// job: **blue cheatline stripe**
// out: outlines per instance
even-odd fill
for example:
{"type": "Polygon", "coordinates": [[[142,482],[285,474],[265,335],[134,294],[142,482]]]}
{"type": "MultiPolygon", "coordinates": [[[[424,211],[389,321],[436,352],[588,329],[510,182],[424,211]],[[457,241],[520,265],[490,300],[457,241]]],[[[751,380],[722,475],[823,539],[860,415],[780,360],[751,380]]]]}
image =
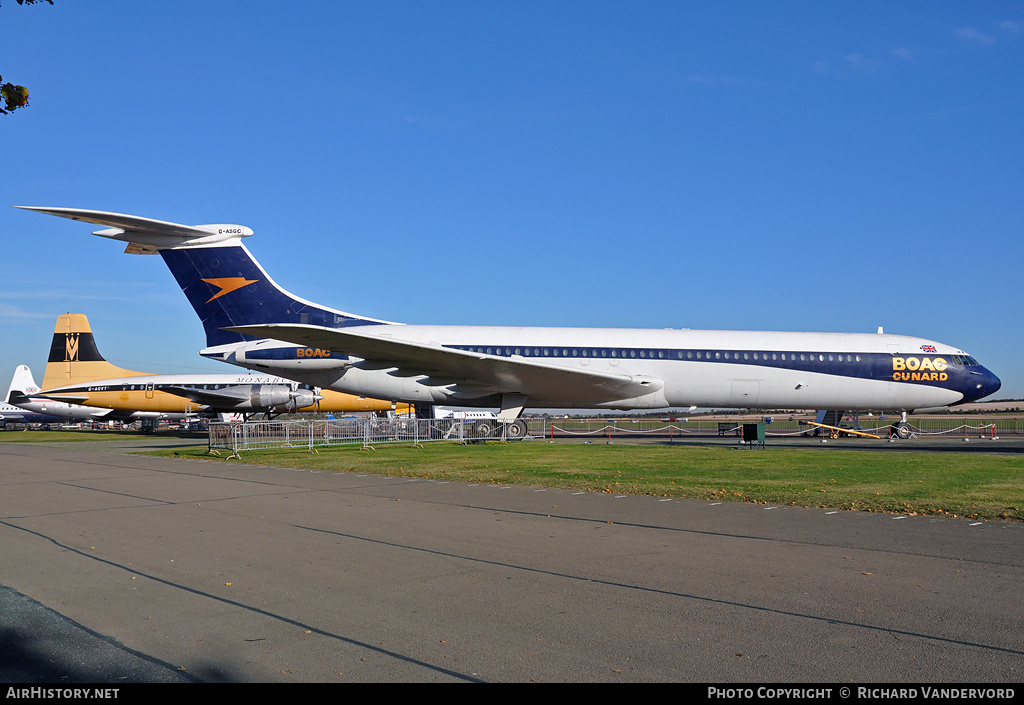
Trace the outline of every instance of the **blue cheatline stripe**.
{"type": "Polygon", "coordinates": [[[222,329],[226,327],[272,323],[296,323],[335,328],[370,324],[374,322],[343,315],[301,301],[267,281],[267,277],[243,247],[234,246],[160,251],[161,255],[202,322],[206,333],[208,347],[256,339],[222,329]],[[232,280],[251,282],[228,290],[204,280],[232,280]]]}
{"type": "Polygon", "coordinates": [[[928,358],[929,362],[922,369],[919,362],[927,356],[912,354],[899,359],[915,358],[914,369],[909,369],[905,362],[894,366],[894,356],[889,353],[840,353],[834,352],[723,350],[663,348],[646,348],[500,345],[446,345],[453,349],[505,357],[516,355],[526,358],[559,359],[573,358],[577,359],[674,362],[715,363],[785,369],[864,379],[928,384],[957,390],[964,379],[965,369],[951,360],[952,356],[935,355],[928,358]]]}
{"type": "Polygon", "coordinates": [[[312,359],[317,358],[321,359],[344,360],[350,359],[347,355],[329,350],[299,346],[293,347],[275,347],[263,349],[246,350],[246,361],[290,361],[300,359],[312,359]]]}

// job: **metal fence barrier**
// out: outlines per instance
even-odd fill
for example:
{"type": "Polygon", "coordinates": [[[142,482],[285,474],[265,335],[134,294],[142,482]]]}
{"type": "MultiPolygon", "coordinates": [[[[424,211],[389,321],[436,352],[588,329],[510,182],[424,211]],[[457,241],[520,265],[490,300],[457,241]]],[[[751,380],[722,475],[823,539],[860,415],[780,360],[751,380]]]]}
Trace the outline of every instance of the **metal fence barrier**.
{"type": "Polygon", "coordinates": [[[514,440],[543,436],[545,423],[543,419],[519,419],[514,423],[503,424],[493,419],[438,419],[361,418],[340,420],[323,420],[251,421],[243,423],[211,422],[209,426],[210,449],[219,448],[231,449],[236,455],[239,451],[266,448],[303,447],[311,450],[321,446],[356,444],[365,446],[399,442],[422,443],[434,441],[464,442],[490,440],[514,440]]]}
{"type": "MultiPolygon", "coordinates": [[[[629,440],[643,437],[669,439],[705,436],[739,437],[744,421],[653,419],[558,419],[530,418],[518,419],[515,425],[503,424],[494,419],[444,419],[355,418],[349,419],[254,421],[243,423],[210,422],[209,427],[209,444],[211,449],[230,449],[234,453],[265,448],[301,447],[311,450],[317,447],[350,444],[366,446],[399,442],[422,443],[436,441],[471,442],[489,440],[503,441],[536,438],[551,440],[562,439],[629,440]]],[[[919,437],[940,437],[997,439],[1001,436],[1024,436],[1024,420],[1018,417],[996,418],[938,418],[911,419],[912,434],[919,437]]],[[[780,419],[766,424],[766,437],[815,436],[819,431],[795,419],[780,419]]],[[[886,436],[894,419],[879,419],[875,417],[848,424],[850,428],[886,436]]]]}

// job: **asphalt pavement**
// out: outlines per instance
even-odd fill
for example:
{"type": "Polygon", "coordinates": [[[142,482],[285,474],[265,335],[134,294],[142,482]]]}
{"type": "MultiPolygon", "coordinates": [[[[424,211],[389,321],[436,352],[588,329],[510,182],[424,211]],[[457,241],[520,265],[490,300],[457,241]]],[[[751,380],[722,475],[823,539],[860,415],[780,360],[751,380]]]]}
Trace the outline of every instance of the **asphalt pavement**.
{"type": "Polygon", "coordinates": [[[1014,683],[1020,680],[1024,653],[1024,527],[1018,524],[460,483],[139,456],[128,452],[132,443],[0,443],[0,680],[25,683],[221,682],[520,682],[1014,683]]]}

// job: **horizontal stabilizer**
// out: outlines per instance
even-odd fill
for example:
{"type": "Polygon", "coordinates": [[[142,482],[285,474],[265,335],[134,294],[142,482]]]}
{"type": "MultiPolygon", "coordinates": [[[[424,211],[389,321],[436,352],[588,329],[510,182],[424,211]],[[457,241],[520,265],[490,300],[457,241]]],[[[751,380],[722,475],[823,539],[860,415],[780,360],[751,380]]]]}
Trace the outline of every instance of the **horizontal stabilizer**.
{"type": "Polygon", "coordinates": [[[96,210],[55,207],[37,207],[17,206],[18,208],[106,226],[104,230],[94,231],[95,235],[128,242],[129,246],[126,251],[130,254],[148,254],[165,249],[200,246],[251,236],[254,232],[245,226],[226,224],[196,225],[185,225],[130,215],[96,210]]]}
{"type": "Polygon", "coordinates": [[[17,406],[32,402],[32,397],[20,391],[12,389],[9,392],[6,403],[17,406]]]}

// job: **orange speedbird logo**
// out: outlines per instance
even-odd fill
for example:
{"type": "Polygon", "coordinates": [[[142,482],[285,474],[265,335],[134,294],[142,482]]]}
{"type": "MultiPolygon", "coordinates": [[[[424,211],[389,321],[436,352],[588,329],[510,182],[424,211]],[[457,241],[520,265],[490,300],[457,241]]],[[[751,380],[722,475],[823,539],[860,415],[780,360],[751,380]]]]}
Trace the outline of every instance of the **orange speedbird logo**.
{"type": "Polygon", "coordinates": [[[230,277],[228,278],[219,278],[201,279],[205,282],[221,289],[205,302],[208,303],[226,294],[230,293],[251,283],[255,283],[259,280],[248,280],[242,277],[230,277]]]}

